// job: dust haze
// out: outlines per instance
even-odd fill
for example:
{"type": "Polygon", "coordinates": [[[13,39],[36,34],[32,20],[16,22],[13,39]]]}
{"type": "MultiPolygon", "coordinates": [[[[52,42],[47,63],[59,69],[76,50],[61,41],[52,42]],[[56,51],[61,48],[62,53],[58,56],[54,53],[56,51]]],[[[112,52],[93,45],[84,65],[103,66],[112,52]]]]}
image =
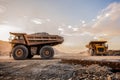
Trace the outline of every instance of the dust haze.
{"type": "Polygon", "coordinates": [[[95,18],[91,19],[91,21],[87,21],[79,19],[80,20],[72,23],[72,18],[69,18],[69,17],[62,14],[53,6],[47,7],[46,5],[50,4],[48,2],[40,1],[42,2],[38,4],[32,3],[28,0],[24,1],[20,0],[10,0],[12,1],[6,0],[0,0],[0,27],[1,33],[0,31],[0,36],[4,36],[0,38],[2,40],[8,40],[9,36],[9,32],[24,32],[28,33],[41,32],[47,32],[51,34],[56,34],[60,35],[64,37],[65,41],[62,45],[56,47],[60,49],[62,48],[62,50],[72,52],[80,52],[86,50],[85,45],[88,44],[89,41],[94,40],[100,40],[98,39],[108,40],[109,43],[107,44],[110,44],[109,48],[112,49],[119,49],[120,45],[120,44],[114,43],[115,42],[119,41],[120,37],[119,29],[120,21],[120,3],[116,3],[116,2],[110,4],[105,8],[98,13],[95,18]],[[38,5],[42,6],[38,8],[38,5]],[[2,35],[4,34],[5,36],[2,35]]]}

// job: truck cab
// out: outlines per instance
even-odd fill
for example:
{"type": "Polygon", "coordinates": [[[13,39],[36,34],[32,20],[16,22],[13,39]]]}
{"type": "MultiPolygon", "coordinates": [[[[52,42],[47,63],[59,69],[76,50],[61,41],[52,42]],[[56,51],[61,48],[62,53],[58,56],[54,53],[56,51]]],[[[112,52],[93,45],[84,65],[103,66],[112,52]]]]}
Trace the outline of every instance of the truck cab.
{"type": "Polygon", "coordinates": [[[24,37],[25,33],[11,33],[10,31],[10,36],[9,40],[10,42],[13,46],[12,47],[16,44],[26,44],[25,39],[25,35],[24,37]]]}
{"type": "Polygon", "coordinates": [[[107,41],[92,41],[90,42],[89,43],[87,46],[88,49],[89,47],[89,51],[90,55],[93,55],[91,56],[96,55],[107,55],[108,47],[107,43],[106,45],[107,41]]]}

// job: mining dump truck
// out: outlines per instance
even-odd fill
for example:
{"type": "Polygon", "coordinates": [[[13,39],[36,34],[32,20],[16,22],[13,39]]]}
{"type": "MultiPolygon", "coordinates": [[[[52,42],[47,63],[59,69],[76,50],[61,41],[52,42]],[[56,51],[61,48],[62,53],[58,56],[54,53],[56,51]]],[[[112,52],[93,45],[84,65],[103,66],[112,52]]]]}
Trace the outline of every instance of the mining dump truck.
{"type": "Polygon", "coordinates": [[[89,52],[91,56],[98,55],[108,55],[108,47],[107,43],[106,45],[107,41],[91,41],[91,43],[90,41],[88,45],[85,46],[88,48],[89,48],[89,52]]]}
{"type": "Polygon", "coordinates": [[[42,59],[49,59],[53,58],[54,54],[54,49],[51,47],[62,43],[63,43],[64,40],[63,37],[56,35],[51,35],[47,33],[43,32],[44,33],[36,33],[32,34],[20,33],[14,33],[10,32],[10,42],[12,46],[12,51],[11,49],[10,55],[12,55],[15,60],[23,60],[29,58],[31,58],[35,55],[40,55],[42,59]]]}

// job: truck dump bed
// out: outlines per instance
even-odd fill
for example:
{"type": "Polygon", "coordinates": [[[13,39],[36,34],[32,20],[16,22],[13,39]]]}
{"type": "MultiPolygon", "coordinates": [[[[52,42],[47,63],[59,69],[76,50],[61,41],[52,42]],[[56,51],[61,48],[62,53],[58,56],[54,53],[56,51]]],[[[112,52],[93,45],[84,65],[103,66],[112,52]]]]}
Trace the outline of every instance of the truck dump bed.
{"type": "MultiPolygon", "coordinates": [[[[28,45],[35,45],[46,44],[50,45],[48,44],[55,45],[60,44],[64,41],[63,37],[56,35],[51,35],[47,33],[36,33],[32,34],[20,33],[9,33],[16,36],[20,35],[18,36],[23,36],[24,38],[23,42],[24,40],[25,42],[24,43],[28,45]]],[[[18,42],[22,42],[22,39],[21,41],[13,39],[11,42],[13,43],[18,42]]]]}
{"type": "Polygon", "coordinates": [[[51,43],[55,44],[53,45],[60,44],[63,42],[63,38],[57,35],[50,35],[46,33],[34,33],[36,34],[26,35],[26,36],[29,43],[29,45],[43,44],[50,44],[48,43],[53,44],[51,43]]]}

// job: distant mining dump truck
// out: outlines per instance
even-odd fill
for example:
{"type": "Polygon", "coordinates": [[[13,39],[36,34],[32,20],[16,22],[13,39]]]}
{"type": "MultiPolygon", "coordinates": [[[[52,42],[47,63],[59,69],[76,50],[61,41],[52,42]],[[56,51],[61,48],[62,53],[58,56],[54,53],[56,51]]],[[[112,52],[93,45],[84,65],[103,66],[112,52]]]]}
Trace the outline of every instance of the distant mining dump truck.
{"type": "Polygon", "coordinates": [[[51,35],[47,33],[44,32],[42,33],[27,34],[25,33],[14,33],[10,32],[10,42],[12,46],[12,51],[11,49],[10,55],[12,55],[15,60],[23,60],[27,58],[31,58],[35,55],[40,55],[42,59],[49,59],[53,58],[54,54],[54,49],[51,47],[62,43],[63,43],[64,40],[63,37],[56,35],[51,35]]]}
{"type": "Polygon", "coordinates": [[[85,46],[90,49],[89,50],[90,55],[94,56],[95,55],[108,55],[108,47],[107,43],[106,45],[107,41],[91,41],[91,43],[90,41],[88,45],[85,46]]]}

